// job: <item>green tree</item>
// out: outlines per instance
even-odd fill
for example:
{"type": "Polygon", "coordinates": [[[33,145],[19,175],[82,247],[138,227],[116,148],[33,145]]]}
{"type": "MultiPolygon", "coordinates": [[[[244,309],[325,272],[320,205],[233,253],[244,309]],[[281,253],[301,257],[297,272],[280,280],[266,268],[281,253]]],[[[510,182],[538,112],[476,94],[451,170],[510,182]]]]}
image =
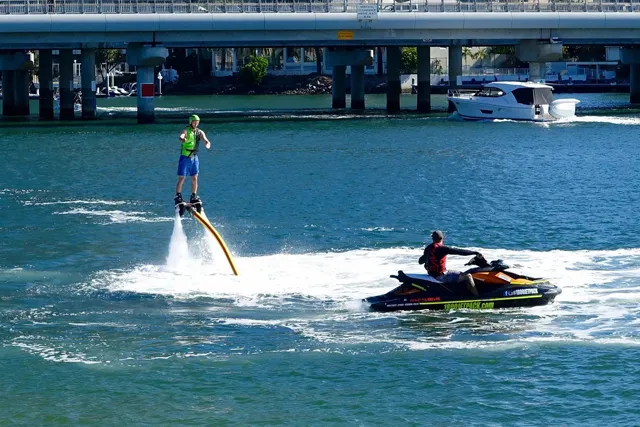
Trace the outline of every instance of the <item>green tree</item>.
{"type": "Polygon", "coordinates": [[[498,55],[502,54],[507,55],[515,55],[515,46],[493,46],[488,48],[488,53],[491,54],[498,55]]]}
{"type": "Polygon", "coordinates": [[[462,50],[462,55],[464,59],[465,66],[468,65],[467,62],[467,58],[469,58],[469,57],[473,59],[473,53],[470,47],[463,47],[462,50]]]}
{"type": "Polygon", "coordinates": [[[248,57],[245,63],[239,71],[240,79],[246,84],[254,86],[260,85],[267,73],[268,65],[268,60],[264,57],[253,55],[248,57]]]}
{"type": "Polygon", "coordinates": [[[474,61],[480,61],[480,66],[484,65],[483,64],[484,59],[488,56],[488,52],[486,48],[482,48],[480,49],[479,49],[474,53],[471,56],[474,61]]]}
{"type": "Polygon", "coordinates": [[[501,66],[508,68],[522,68],[527,66],[527,63],[521,61],[517,58],[516,53],[515,46],[495,46],[487,48],[487,53],[490,55],[504,55],[504,62],[501,66]]]}
{"type": "Polygon", "coordinates": [[[410,74],[417,73],[418,61],[417,48],[413,47],[407,47],[401,49],[401,60],[402,64],[401,69],[401,73],[406,74],[410,74]]]}
{"type": "Polygon", "coordinates": [[[96,64],[100,70],[100,72],[103,78],[103,81],[106,80],[106,76],[116,68],[120,64],[126,62],[126,54],[122,53],[121,49],[97,49],[95,56],[96,64]]]}
{"type": "Polygon", "coordinates": [[[108,73],[112,71],[117,66],[122,63],[126,62],[126,54],[122,53],[121,49],[97,49],[95,58],[96,62],[100,68],[104,64],[106,67],[106,72],[108,73]]]}
{"type": "Polygon", "coordinates": [[[567,59],[574,62],[579,61],[604,61],[606,58],[606,48],[603,46],[563,46],[563,56],[567,59]]]}
{"type": "Polygon", "coordinates": [[[441,60],[437,59],[435,59],[435,60],[431,62],[431,65],[430,70],[431,74],[440,75],[444,74],[444,68],[443,68],[441,60]]]}

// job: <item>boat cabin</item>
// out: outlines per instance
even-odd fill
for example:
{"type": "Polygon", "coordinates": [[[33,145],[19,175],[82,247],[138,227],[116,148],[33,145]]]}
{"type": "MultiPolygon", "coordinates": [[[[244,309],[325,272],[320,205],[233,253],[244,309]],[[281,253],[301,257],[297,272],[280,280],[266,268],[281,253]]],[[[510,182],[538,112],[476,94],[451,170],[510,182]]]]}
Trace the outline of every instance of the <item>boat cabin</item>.
{"type": "Polygon", "coordinates": [[[533,83],[511,82],[491,82],[473,95],[475,97],[501,97],[509,93],[511,93],[518,104],[529,105],[535,105],[550,104],[553,102],[552,87],[547,85],[533,83]]]}

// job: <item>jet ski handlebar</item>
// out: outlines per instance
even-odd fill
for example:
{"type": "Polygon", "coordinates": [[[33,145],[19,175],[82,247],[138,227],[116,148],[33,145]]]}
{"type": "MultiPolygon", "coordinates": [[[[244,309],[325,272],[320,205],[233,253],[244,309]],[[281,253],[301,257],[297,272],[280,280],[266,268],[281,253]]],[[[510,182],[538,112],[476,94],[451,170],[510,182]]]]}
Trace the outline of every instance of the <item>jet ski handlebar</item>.
{"type": "Polygon", "coordinates": [[[476,255],[470,260],[464,266],[475,265],[482,268],[486,267],[490,265],[487,261],[482,254],[477,254],[479,255],[476,255]]]}
{"type": "Polygon", "coordinates": [[[495,260],[488,262],[487,261],[482,254],[478,254],[473,257],[470,261],[465,264],[467,266],[474,265],[480,268],[484,268],[491,267],[491,270],[496,271],[502,271],[506,270],[510,267],[505,264],[501,259],[495,260]]]}

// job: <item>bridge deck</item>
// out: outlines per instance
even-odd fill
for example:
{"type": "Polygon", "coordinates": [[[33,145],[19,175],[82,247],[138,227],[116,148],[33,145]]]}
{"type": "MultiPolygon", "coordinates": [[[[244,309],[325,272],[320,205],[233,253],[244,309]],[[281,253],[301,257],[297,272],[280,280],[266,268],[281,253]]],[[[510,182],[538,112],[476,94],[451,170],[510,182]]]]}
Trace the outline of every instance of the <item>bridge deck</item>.
{"type": "MultiPolygon", "coordinates": [[[[175,0],[0,0],[0,14],[122,14],[225,13],[355,13],[361,1],[345,0],[202,0],[195,1],[175,0]]],[[[632,1],[590,0],[412,0],[405,1],[381,0],[363,0],[364,4],[376,5],[379,13],[423,12],[428,13],[455,12],[582,12],[640,12],[640,0],[632,1]]]]}

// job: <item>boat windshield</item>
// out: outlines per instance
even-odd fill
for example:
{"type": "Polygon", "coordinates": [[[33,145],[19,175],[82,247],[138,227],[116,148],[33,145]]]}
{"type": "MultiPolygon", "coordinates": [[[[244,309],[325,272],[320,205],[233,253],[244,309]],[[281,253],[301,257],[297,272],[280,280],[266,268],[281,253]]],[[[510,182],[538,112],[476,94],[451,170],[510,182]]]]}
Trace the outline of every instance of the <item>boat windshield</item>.
{"type": "Polygon", "coordinates": [[[486,87],[480,90],[481,91],[476,92],[474,96],[483,97],[499,97],[504,95],[505,93],[504,91],[498,88],[492,88],[486,87]]]}
{"type": "Polygon", "coordinates": [[[550,104],[553,102],[553,98],[552,91],[550,88],[537,88],[535,89],[534,90],[534,100],[535,104],[550,104]]]}
{"type": "Polygon", "coordinates": [[[518,88],[512,92],[516,100],[519,104],[530,105],[551,104],[553,101],[553,97],[552,92],[550,88],[518,88]]]}

